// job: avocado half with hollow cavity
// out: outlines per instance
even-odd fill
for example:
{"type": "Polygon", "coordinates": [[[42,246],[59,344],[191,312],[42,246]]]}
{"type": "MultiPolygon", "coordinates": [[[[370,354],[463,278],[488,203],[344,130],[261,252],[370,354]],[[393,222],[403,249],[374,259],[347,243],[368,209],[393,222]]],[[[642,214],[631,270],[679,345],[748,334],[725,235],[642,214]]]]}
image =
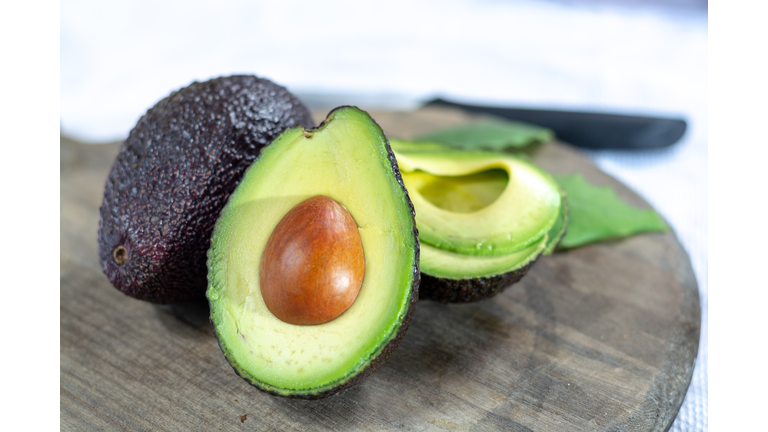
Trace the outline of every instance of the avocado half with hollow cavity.
{"type": "Polygon", "coordinates": [[[314,127],[308,108],[284,88],[268,80],[251,76],[229,76],[191,84],[162,99],[141,118],[122,145],[106,181],[100,213],[97,241],[101,267],[113,286],[129,296],[160,304],[204,299],[207,285],[206,256],[213,227],[221,210],[245,171],[263,148],[285,129],[297,126],[314,127]]]}
{"type": "Polygon", "coordinates": [[[551,176],[528,161],[505,153],[457,150],[433,143],[414,143],[392,140],[392,147],[397,157],[403,179],[415,207],[421,245],[421,298],[445,302],[472,302],[493,296],[521,279],[540,256],[551,254],[564,234],[568,216],[563,193],[551,176]]]}
{"type": "Polygon", "coordinates": [[[208,254],[208,297],[216,336],[224,354],[237,373],[259,389],[278,395],[309,399],[323,398],[355,384],[376,370],[397,347],[409,326],[418,296],[419,274],[419,244],[413,207],[401,179],[396,160],[380,127],[364,112],[351,106],[334,109],[317,129],[306,130],[300,127],[287,130],[260,154],[230,198],[216,224],[208,254]],[[310,292],[354,291],[356,264],[349,262],[363,256],[362,282],[349,306],[334,307],[342,301],[318,298],[310,292]],[[320,308],[328,300],[336,311],[321,318],[309,317],[311,309],[320,308]],[[322,279],[334,280],[309,289],[303,286],[322,279]],[[352,250],[361,242],[362,253],[352,250]],[[337,241],[349,246],[328,246],[337,241]],[[348,215],[354,223],[345,222],[348,215]]]}

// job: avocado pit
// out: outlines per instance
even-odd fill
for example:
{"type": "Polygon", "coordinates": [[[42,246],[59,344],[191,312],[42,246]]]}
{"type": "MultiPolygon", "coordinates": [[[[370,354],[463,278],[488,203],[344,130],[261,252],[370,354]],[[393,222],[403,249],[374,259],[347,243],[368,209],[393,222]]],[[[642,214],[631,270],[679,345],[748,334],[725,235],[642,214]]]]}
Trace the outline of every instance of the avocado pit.
{"type": "Polygon", "coordinates": [[[327,323],[342,315],[355,301],[362,285],[365,271],[365,264],[362,243],[356,222],[342,205],[327,196],[317,195],[302,202],[290,210],[279,222],[268,239],[260,264],[259,276],[261,293],[267,308],[278,318],[287,323],[297,325],[315,325],[327,323]]]}

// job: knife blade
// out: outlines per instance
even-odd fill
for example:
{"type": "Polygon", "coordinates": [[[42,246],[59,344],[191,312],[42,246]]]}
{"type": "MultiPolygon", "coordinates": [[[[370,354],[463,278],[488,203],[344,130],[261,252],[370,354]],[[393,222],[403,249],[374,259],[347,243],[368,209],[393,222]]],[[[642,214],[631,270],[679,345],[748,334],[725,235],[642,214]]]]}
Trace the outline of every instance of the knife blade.
{"type": "Polygon", "coordinates": [[[462,104],[439,98],[425,102],[424,106],[442,106],[458,108],[473,113],[490,114],[510,120],[524,122],[551,129],[559,140],[585,149],[650,149],[670,146],[680,140],[687,128],[686,120],[681,119],[623,115],[593,112],[566,111],[513,108],[462,104]]]}

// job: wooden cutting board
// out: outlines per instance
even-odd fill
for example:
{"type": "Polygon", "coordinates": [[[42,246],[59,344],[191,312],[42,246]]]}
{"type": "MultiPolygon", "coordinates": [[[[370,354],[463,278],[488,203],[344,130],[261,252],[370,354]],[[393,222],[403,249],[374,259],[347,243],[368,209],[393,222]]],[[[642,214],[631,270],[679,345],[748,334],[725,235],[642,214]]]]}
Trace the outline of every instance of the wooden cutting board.
{"type": "MultiPolygon", "coordinates": [[[[673,232],[639,235],[625,240],[591,245],[540,259],[524,279],[496,297],[472,304],[450,305],[419,301],[414,320],[400,347],[380,369],[362,383],[331,398],[315,401],[291,400],[262,393],[237,376],[222,355],[213,334],[206,303],[159,306],[129,298],[112,287],[100,269],[96,248],[98,212],[105,180],[120,144],[84,145],[61,138],[60,420],[62,430],[199,431],[236,430],[397,430],[550,431],[667,430],[673,422],[691,379],[700,333],[699,293],[689,259],[673,232]]],[[[593,183],[611,185],[625,201],[644,207],[649,206],[632,191],[600,171],[571,147],[556,143],[537,147],[532,153],[534,160],[552,173],[581,172],[593,183]]],[[[442,127],[470,122],[477,119],[455,110],[432,108],[409,113],[371,112],[389,137],[407,138],[442,127]]],[[[315,115],[321,121],[327,111],[315,115]]]]}

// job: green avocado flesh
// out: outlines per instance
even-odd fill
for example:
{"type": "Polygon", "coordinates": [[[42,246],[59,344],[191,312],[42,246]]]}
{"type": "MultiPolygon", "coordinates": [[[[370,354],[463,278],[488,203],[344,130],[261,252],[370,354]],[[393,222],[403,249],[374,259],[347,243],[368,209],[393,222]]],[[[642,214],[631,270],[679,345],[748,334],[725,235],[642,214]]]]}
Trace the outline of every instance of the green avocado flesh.
{"type": "Polygon", "coordinates": [[[418,243],[412,209],[407,193],[398,179],[397,165],[390,159],[389,146],[379,126],[364,112],[351,106],[333,110],[321,127],[306,131],[300,127],[287,130],[261,153],[229,200],[217,223],[208,254],[209,282],[207,293],[216,335],[227,358],[238,373],[257,387],[275,394],[302,397],[332,394],[366,370],[379,364],[376,360],[384,351],[387,355],[399,341],[409,323],[418,288],[418,243]],[[259,264],[270,233],[287,212],[301,202],[316,195],[329,196],[345,207],[357,224],[364,251],[365,273],[359,295],[349,309],[336,319],[321,325],[297,326],[280,321],[265,306],[259,286],[259,264]]]}
{"type": "Polygon", "coordinates": [[[423,273],[436,277],[452,279],[462,279],[493,276],[511,271],[524,266],[532,261],[542,253],[548,237],[544,236],[542,240],[526,248],[511,254],[492,257],[462,255],[438,249],[425,244],[421,244],[421,257],[420,268],[423,273]]]}
{"type": "MultiPolygon", "coordinates": [[[[422,273],[454,285],[459,289],[468,289],[472,284],[457,284],[450,281],[483,280],[484,290],[490,278],[511,273],[530,265],[542,254],[551,254],[564,233],[567,222],[567,210],[562,192],[556,182],[546,173],[532,164],[508,154],[491,152],[461,151],[432,143],[413,143],[391,140],[404,181],[414,205],[421,244],[420,269],[422,273]]],[[[423,293],[429,298],[428,288],[422,283],[423,293]]],[[[444,285],[441,292],[450,291],[444,285]]]]}
{"type": "Polygon", "coordinates": [[[550,176],[530,163],[503,153],[455,151],[417,153],[396,151],[403,179],[416,209],[416,219],[421,241],[438,249],[466,255],[495,256],[513,253],[524,249],[541,240],[557,220],[562,202],[559,187],[550,176]]]}
{"type": "Polygon", "coordinates": [[[540,240],[525,248],[513,253],[494,256],[476,256],[459,254],[438,249],[424,243],[420,245],[421,252],[420,271],[437,278],[452,279],[468,279],[494,276],[514,271],[527,265],[532,262],[541,255],[550,255],[554,250],[565,233],[567,222],[567,207],[562,205],[557,219],[550,229],[540,240]]]}
{"type": "Polygon", "coordinates": [[[547,235],[547,240],[543,251],[543,255],[551,255],[558,246],[565,235],[569,220],[570,212],[568,202],[566,198],[566,193],[561,189],[562,203],[557,220],[550,229],[547,235]]]}

